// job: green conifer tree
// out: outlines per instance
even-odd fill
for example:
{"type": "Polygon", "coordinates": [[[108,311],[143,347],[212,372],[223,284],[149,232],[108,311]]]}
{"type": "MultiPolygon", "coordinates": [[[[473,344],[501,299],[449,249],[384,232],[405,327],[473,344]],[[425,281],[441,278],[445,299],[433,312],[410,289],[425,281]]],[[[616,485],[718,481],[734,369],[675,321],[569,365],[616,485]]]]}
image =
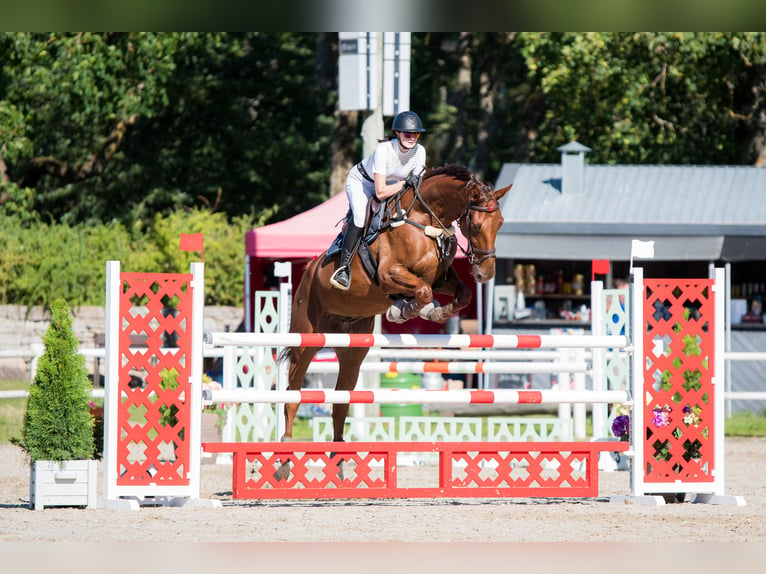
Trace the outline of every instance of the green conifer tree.
{"type": "Polygon", "coordinates": [[[39,361],[33,384],[30,391],[22,428],[22,440],[14,442],[26,451],[32,461],[41,460],[63,461],[94,458],[93,418],[90,412],[90,391],[92,387],[87,374],[84,357],[78,353],[78,342],[72,331],[72,320],[69,307],[63,299],[56,299],[51,305],[52,321],[44,337],[45,350],[39,361]]]}

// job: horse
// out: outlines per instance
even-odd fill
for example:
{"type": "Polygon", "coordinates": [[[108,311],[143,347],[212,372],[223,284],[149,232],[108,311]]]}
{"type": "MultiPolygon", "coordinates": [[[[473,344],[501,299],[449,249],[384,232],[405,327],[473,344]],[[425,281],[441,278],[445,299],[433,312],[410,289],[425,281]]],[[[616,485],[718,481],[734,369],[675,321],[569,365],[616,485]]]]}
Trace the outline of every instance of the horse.
{"type": "MultiPolygon", "coordinates": [[[[458,164],[425,170],[419,186],[406,188],[387,201],[380,232],[368,248],[377,263],[377,274],[371,278],[364,269],[359,253],[352,259],[351,270],[353,279],[348,291],[338,290],[331,285],[329,279],[339,263],[339,257],[323,254],[309,263],[294,295],[289,332],[312,333],[372,333],[376,316],[385,312],[389,319],[401,322],[420,316],[441,324],[470,303],[472,295],[451,265],[458,249],[453,224],[455,220],[468,241],[467,257],[472,264],[472,272],[476,282],[483,283],[495,276],[495,239],[503,220],[498,202],[512,186],[495,191],[492,186],[476,179],[470,171],[458,164]],[[452,300],[441,306],[433,293],[452,296],[452,300]]],[[[370,348],[334,348],[339,366],[336,390],[353,390],[363,361],[370,348]]],[[[309,365],[319,348],[311,347],[292,347],[284,350],[279,358],[289,360],[288,389],[300,389],[309,365]]],[[[333,441],[342,442],[349,404],[333,404],[333,441]]],[[[281,441],[292,440],[293,423],[299,404],[285,404],[285,431],[281,441]]]]}

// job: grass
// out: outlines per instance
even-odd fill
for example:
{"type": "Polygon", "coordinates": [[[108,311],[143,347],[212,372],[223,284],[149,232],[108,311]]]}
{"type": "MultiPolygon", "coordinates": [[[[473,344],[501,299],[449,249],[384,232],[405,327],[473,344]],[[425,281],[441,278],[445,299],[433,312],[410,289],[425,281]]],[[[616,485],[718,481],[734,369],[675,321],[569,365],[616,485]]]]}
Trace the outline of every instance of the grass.
{"type": "MultiPolygon", "coordinates": [[[[766,437],[766,408],[759,415],[746,412],[735,413],[732,417],[725,419],[725,437],[766,437]]],[[[0,399],[0,444],[9,443],[11,437],[20,437],[26,403],[26,399],[0,399]]],[[[312,440],[312,431],[309,419],[297,418],[294,427],[294,440],[312,440]]],[[[28,389],[30,384],[26,381],[0,380],[0,390],[7,390],[28,389]]],[[[590,419],[588,419],[588,431],[590,433],[590,419]]]]}
{"type": "Polygon", "coordinates": [[[762,437],[766,436],[766,409],[759,415],[748,412],[735,413],[732,417],[726,418],[724,435],[728,437],[762,437]]]}

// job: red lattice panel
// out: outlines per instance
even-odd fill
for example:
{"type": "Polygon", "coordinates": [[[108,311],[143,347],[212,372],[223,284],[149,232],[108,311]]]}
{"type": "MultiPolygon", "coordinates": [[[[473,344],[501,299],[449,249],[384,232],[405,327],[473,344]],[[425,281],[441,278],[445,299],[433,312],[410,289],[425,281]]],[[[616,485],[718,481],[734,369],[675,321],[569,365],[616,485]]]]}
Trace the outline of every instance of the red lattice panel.
{"type": "MultiPolygon", "coordinates": [[[[657,280],[645,279],[644,316],[646,327],[643,344],[645,358],[643,404],[645,481],[649,483],[680,482],[714,482],[714,390],[713,386],[714,364],[714,280],[657,280]]],[[[638,409],[641,393],[636,393],[638,409]]]]}
{"type": "Polygon", "coordinates": [[[233,499],[362,498],[507,497],[598,497],[598,453],[604,451],[626,451],[629,443],[603,442],[580,443],[572,442],[508,443],[498,442],[429,443],[397,442],[324,443],[297,442],[293,443],[204,443],[202,448],[208,452],[233,452],[233,499]],[[403,486],[399,484],[400,469],[397,463],[397,453],[438,452],[439,464],[430,486],[403,486]]]}
{"type": "Polygon", "coordinates": [[[190,457],[189,436],[190,408],[185,398],[190,396],[192,299],[191,274],[121,273],[119,349],[119,390],[117,459],[118,471],[117,485],[157,484],[162,485],[189,485],[188,473],[190,457]],[[174,339],[175,348],[160,350],[174,339]],[[168,303],[175,307],[175,313],[169,313],[168,303]],[[178,373],[172,377],[173,369],[178,373]]]}

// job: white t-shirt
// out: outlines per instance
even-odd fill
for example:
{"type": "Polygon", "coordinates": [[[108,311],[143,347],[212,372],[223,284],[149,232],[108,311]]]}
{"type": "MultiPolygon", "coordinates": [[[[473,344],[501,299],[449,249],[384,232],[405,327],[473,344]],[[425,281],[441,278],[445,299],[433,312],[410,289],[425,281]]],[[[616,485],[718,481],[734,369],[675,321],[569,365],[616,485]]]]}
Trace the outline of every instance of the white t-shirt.
{"type": "Polygon", "coordinates": [[[418,143],[405,153],[402,153],[398,144],[398,138],[387,141],[379,142],[369,157],[362,161],[362,165],[370,177],[374,178],[374,174],[379,173],[385,175],[388,183],[404,179],[413,172],[418,173],[425,167],[426,155],[426,149],[418,143]]]}
{"type": "MultiPolygon", "coordinates": [[[[393,183],[398,180],[402,180],[412,173],[419,174],[425,166],[426,152],[423,146],[417,144],[405,153],[400,152],[397,138],[391,140],[378,143],[370,156],[364,159],[361,164],[370,178],[374,178],[375,173],[385,174],[387,183],[393,183]]],[[[364,178],[355,165],[348,173],[345,189],[353,215],[354,224],[358,227],[363,227],[365,218],[367,203],[369,199],[375,196],[375,187],[373,182],[364,178]]]]}

